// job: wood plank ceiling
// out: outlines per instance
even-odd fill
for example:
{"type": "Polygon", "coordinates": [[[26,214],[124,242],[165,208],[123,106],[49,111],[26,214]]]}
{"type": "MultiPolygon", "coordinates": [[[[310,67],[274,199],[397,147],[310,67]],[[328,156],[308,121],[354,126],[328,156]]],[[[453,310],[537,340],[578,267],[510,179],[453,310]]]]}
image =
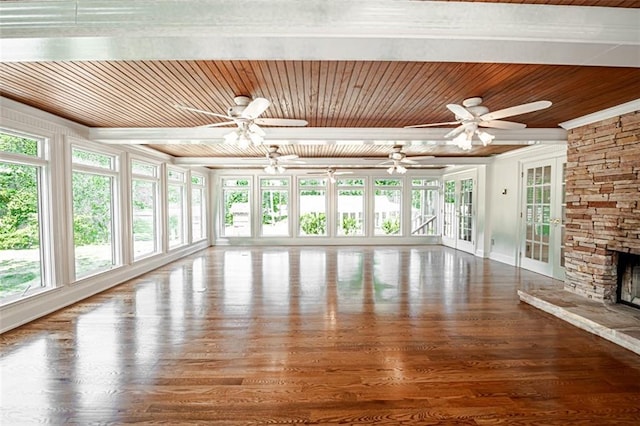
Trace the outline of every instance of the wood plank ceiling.
{"type": "MultiPolygon", "coordinates": [[[[551,108],[518,117],[515,121],[525,122],[529,128],[555,128],[562,122],[637,99],[640,88],[640,73],[637,68],[529,64],[380,61],[179,60],[175,61],[89,61],[67,62],[0,62],[0,95],[91,127],[196,127],[223,121],[218,118],[177,109],[173,105],[179,104],[224,114],[236,95],[267,98],[273,103],[261,117],[304,118],[312,127],[375,128],[400,128],[409,125],[452,121],[454,117],[444,106],[449,103],[460,103],[467,97],[481,96],[489,110],[495,110],[544,99],[554,102],[551,108]]],[[[177,156],[256,156],[264,154],[263,150],[250,150],[240,153],[237,148],[223,145],[152,145],[156,149],[177,156]]],[[[308,157],[334,156],[353,157],[386,155],[389,148],[370,145],[356,150],[338,146],[323,147],[313,146],[288,147],[283,152],[308,157]]],[[[504,0],[499,3],[540,4],[639,8],[639,2],[632,0],[504,0]]],[[[429,154],[450,156],[461,155],[486,156],[517,148],[508,144],[476,148],[469,155],[449,146],[430,147],[429,154]]]]}

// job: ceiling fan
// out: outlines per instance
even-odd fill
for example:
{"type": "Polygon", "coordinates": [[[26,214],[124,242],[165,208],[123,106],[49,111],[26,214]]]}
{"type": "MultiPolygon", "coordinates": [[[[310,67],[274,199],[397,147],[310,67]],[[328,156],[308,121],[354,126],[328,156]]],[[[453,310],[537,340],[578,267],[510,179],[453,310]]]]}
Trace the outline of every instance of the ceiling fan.
{"type": "Polygon", "coordinates": [[[336,177],[334,176],[344,175],[354,173],[351,171],[336,171],[335,168],[331,167],[326,170],[327,171],[321,172],[310,172],[306,173],[309,175],[320,176],[325,176],[329,179],[331,183],[335,183],[336,181],[336,177]]]}
{"type": "Polygon", "coordinates": [[[242,95],[234,97],[234,105],[227,109],[227,114],[222,114],[181,105],[177,104],[173,106],[178,109],[209,115],[229,120],[224,122],[205,125],[199,127],[219,127],[223,126],[236,125],[237,129],[224,136],[226,143],[237,144],[242,148],[246,148],[252,143],[255,145],[261,145],[264,141],[265,131],[259,127],[261,126],[300,127],[308,125],[307,120],[279,118],[262,118],[258,117],[270,106],[270,101],[260,97],[253,99],[247,96],[242,95]]]}
{"type": "Polygon", "coordinates": [[[402,150],[402,146],[396,145],[388,156],[389,159],[378,164],[383,165],[391,163],[391,166],[386,170],[390,174],[396,173],[403,174],[408,170],[404,167],[403,163],[408,164],[419,164],[419,160],[431,159],[435,156],[407,156],[402,150]]]}
{"type": "Polygon", "coordinates": [[[483,99],[480,97],[473,97],[463,100],[462,105],[454,104],[447,104],[446,107],[455,114],[456,121],[437,123],[406,126],[404,128],[417,128],[437,126],[458,125],[458,126],[446,134],[444,138],[454,137],[453,141],[463,150],[470,150],[472,146],[472,138],[474,134],[478,136],[484,146],[492,142],[495,136],[479,129],[481,127],[512,130],[517,129],[523,129],[527,126],[522,123],[500,120],[503,118],[541,110],[551,106],[553,102],[547,101],[538,101],[519,105],[491,112],[486,106],[482,105],[483,99]]]}
{"type": "Polygon", "coordinates": [[[303,161],[294,161],[300,157],[295,154],[282,155],[278,152],[279,146],[269,146],[266,156],[268,163],[266,167],[265,165],[264,171],[269,174],[283,173],[285,171],[285,167],[280,163],[287,162],[303,164],[303,161]]]}

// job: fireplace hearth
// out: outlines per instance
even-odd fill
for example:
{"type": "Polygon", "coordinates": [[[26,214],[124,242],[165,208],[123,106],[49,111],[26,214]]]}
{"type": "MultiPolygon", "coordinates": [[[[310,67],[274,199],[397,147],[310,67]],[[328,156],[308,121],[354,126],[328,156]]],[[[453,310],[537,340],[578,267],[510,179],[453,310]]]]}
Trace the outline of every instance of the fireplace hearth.
{"type": "Polygon", "coordinates": [[[618,303],[623,303],[640,309],[640,256],[627,253],[618,253],[618,268],[617,299],[618,303]]]}

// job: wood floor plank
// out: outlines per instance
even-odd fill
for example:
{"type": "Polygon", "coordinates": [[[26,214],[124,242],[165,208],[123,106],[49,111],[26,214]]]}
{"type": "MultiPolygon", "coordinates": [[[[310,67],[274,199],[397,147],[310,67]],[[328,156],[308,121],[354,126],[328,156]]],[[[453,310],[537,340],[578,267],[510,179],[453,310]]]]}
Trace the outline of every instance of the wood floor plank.
{"type": "Polygon", "coordinates": [[[442,247],[337,247],[215,247],[192,255],[63,310],[0,336],[2,424],[204,424],[448,424],[488,425],[640,424],[640,359],[636,354],[585,332],[518,301],[518,287],[552,285],[553,279],[442,247]]]}

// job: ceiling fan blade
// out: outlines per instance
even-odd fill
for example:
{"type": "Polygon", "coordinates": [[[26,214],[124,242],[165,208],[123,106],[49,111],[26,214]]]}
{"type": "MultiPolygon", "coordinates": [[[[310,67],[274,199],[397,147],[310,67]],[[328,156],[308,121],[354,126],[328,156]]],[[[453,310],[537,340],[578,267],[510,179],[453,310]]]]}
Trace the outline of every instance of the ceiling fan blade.
{"type": "Polygon", "coordinates": [[[256,124],[255,123],[251,123],[250,125],[249,123],[249,130],[257,134],[262,137],[266,136],[266,134],[263,129],[262,129],[256,124]]]}
{"type": "Polygon", "coordinates": [[[403,163],[412,164],[418,164],[418,162],[413,159],[406,157],[400,160],[399,161],[403,163]]]}
{"type": "Polygon", "coordinates": [[[463,132],[466,128],[466,127],[464,124],[457,127],[451,131],[447,133],[444,137],[446,138],[453,137],[463,132]]]}
{"type": "Polygon", "coordinates": [[[248,104],[241,114],[242,117],[248,119],[255,119],[261,114],[269,107],[270,103],[267,99],[263,98],[256,98],[248,104]]]}
{"type": "Polygon", "coordinates": [[[460,105],[456,104],[447,104],[446,107],[458,117],[465,120],[471,120],[475,119],[475,116],[468,111],[467,109],[460,105]]]}
{"type": "Polygon", "coordinates": [[[341,171],[339,172],[334,172],[333,175],[342,175],[353,174],[353,172],[351,171],[341,171]]]}
{"type": "Polygon", "coordinates": [[[293,127],[300,127],[307,126],[308,122],[305,120],[295,119],[273,118],[258,118],[253,121],[257,124],[267,126],[293,127]]]}
{"type": "Polygon", "coordinates": [[[511,107],[496,111],[485,114],[479,117],[483,121],[489,121],[496,120],[507,117],[518,115],[543,109],[550,107],[553,103],[549,101],[537,101],[529,103],[511,107]]]}
{"type": "Polygon", "coordinates": [[[295,154],[291,154],[287,155],[283,155],[278,157],[278,161],[290,161],[299,158],[299,156],[295,154]]]}
{"type": "Polygon", "coordinates": [[[426,160],[428,159],[432,159],[436,157],[434,156],[412,156],[407,158],[417,162],[418,161],[426,160]]]}
{"type": "Polygon", "coordinates": [[[404,128],[418,128],[429,127],[442,126],[449,125],[460,124],[460,121],[453,121],[451,122],[444,122],[438,123],[424,124],[416,125],[404,126],[404,128]]]}
{"type": "Polygon", "coordinates": [[[490,121],[483,121],[478,123],[479,126],[487,127],[490,128],[505,129],[509,130],[522,129],[526,128],[526,124],[507,121],[499,120],[492,120],[490,121]]]}
{"type": "Polygon", "coordinates": [[[219,127],[223,126],[236,125],[236,123],[232,121],[228,122],[226,122],[209,124],[200,126],[195,127],[197,128],[204,128],[219,127]]]}
{"type": "Polygon", "coordinates": [[[200,113],[209,115],[217,117],[229,119],[233,119],[234,118],[227,115],[221,114],[220,114],[209,111],[188,107],[177,104],[173,106],[178,109],[183,110],[200,113]]]}

